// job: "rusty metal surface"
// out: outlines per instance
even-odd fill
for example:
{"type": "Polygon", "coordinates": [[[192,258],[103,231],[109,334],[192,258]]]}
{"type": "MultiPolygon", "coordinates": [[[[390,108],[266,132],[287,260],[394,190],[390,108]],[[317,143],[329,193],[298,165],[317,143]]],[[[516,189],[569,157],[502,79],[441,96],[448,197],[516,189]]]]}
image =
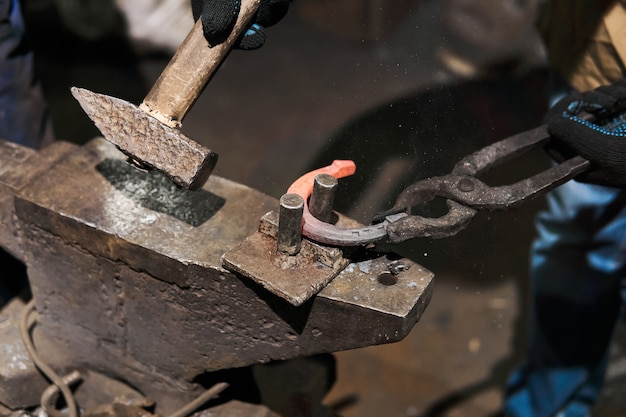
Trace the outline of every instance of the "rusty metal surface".
{"type": "Polygon", "coordinates": [[[22,219],[76,244],[96,255],[115,261],[123,261],[160,279],[185,286],[184,277],[181,271],[188,263],[208,267],[219,264],[224,250],[236,245],[257,227],[258,217],[275,207],[275,201],[252,189],[218,177],[211,179],[204,189],[193,192],[169,185],[164,176],[154,171],[145,173],[131,168],[122,173],[124,165],[119,151],[102,139],[97,139],[70,154],[43,177],[31,185],[16,202],[22,219]]]}
{"type": "Polygon", "coordinates": [[[48,387],[48,382],[39,372],[30,358],[20,336],[19,325],[19,316],[21,309],[0,314],[0,403],[12,409],[29,408],[39,404],[41,393],[48,387]]]}
{"type": "Polygon", "coordinates": [[[354,261],[316,296],[297,308],[249,279],[222,269],[221,256],[257,230],[259,217],[278,206],[278,201],[247,187],[215,176],[196,195],[180,194],[181,188],[168,189],[157,172],[143,173],[132,169],[123,180],[102,166],[124,157],[111,144],[99,138],[65,156],[43,176],[25,188],[15,200],[16,213],[22,224],[30,282],[41,320],[35,342],[54,364],[64,367],[86,366],[124,379],[152,398],[158,398],[167,407],[159,411],[166,414],[199,394],[195,379],[208,372],[266,362],[373,345],[401,340],[419,319],[430,298],[432,274],[415,264],[400,272],[396,285],[378,281],[378,275],[392,268],[396,258],[382,255],[354,261]],[[194,221],[175,211],[201,208],[194,221]],[[199,198],[191,205],[184,202],[191,198],[199,198]]]}
{"type": "Polygon", "coordinates": [[[269,212],[261,220],[260,231],[253,234],[245,239],[241,244],[224,254],[222,261],[226,268],[243,275],[258,283],[269,291],[296,306],[303,304],[322,289],[346,267],[350,261],[344,257],[341,249],[322,246],[307,240],[302,241],[300,250],[295,256],[280,252],[277,248],[278,224],[278,215],[274,212],[269,212]]]}
{"type": "Polygon", "coordinates": [[[320,261],[316,254],[315,244],[309,241],[303,241],[301,249],[297,255],[290,255],[276,251],[276,239],[257,231],[238,246],[226,254],[223,259],[225,267],[251,279],[278,296],[296,306],[301,305],[321,290],[350,262],[342,257],[340,250],[335,262],[331,265],[326,265],[320,261]]]}
{"type": "MultiPolygon", "coordinates": [[[[238,246],[224,254],[222,261],[226,268],[243,275],[262,285],[266,289],[296,306],[301,305],[323,289],[352,262],[349,272],[357,271],[354,279],[359,282],[349,287],[342,287],[342,291],[355,291],[351,295],[354,300],[365,299],[379,302],[374,308],[402,316],[408,313],[401,308],[413,309],[415,299],[411,296],[404,298],[406,288],[401,283],[396,287],[400,290],[391,297],[400,295],[402,299],[389,299],[376,292],[377,297],[371,298],[372,291],[380,291],[381,285],[394,286],[401,277],[410,276],[404,284],[414,288],[420,288],[422,283],[429,284],[432,276],[428,277],[429,271],[418,265],[411,272],[406,274],[415,264],[406,259],[398,259],[392,254],[377,253],[371,250],[356,250],[345,248],[349,253],[346,257],[340,248],[321,245],[308,240],[303,240],[301,252],[293,256],[283,254],[276,250],[276,237],[278,233],[278,215],[274,212],[269,212],[261,220],[259,231],[250,236],[238,246]],[[389,309],[388,305],[393,305],[395,309],[389,309]]],[[[339,215],[337,224],[349,228],[356,228],[360,226],[357,222],[339,215]]],[[[343,292],[334,290],[323,294],[331,296],[343,292]]]]}
{"type": "MultiPolygon", "coordinates": [[[[327,286],[318,295],[322,297],[356,305],[381,314],[399,318],[408,318],[413,316],[417,310],[420,316],[430,300],[433,274],[419,264],[393,254],[383,254],[371,253],[363,255],[360,261],[356,260],[350,264],[327,286]]],[[[403,329],[397,328],[395,333],[385,330],[380,334],[381,340],[376,344],[395,341],[407,334],[412,326],[407,319],[406,325],[411,326],[403,329]]]]}
{"type": "Polygon", "coordinates": [[[249,365],[255,363],[366,346],[400,340],[409,332],[426,307],[431,291],[429,274],[417,279],[419,287],[407,282],[408,288],[377,285],[357,265],[349,267],[314,299],[298,308],[231,274],[193,267],[183,273],[188,275],[187,289],[162,281],[123,265],[102,259],[42,232],[31,239],[33,261],[29,263],[34,294],[43,311],[41,331],[45,339],[37,342],[57,363],[82,364],[102,369],[131,381],[151,397],[161,399],[162,403],[174,406],[197,395],[188,384],[204,372],[249,365]]]}
{"type": "Polygon", "coordinates": [[[123,100],[74,87],[72,93],[83,109],[92,120],[107,140],[114,144],[132,159],[162,172],[168,176],[173,181],[183,187],[194,190],[199,188],[206,182],[217,162],[217,154],[189,138],[176,129],[168,126],[138,107],[123,100]]]}
{"type": "MultiPolygon", "coordinates": [[[[0,404],[5,406],[12,410],[31,409],[37,406],[47,398],[52,404],[57,396],[58,392],[39,371],[31,359],[20,335],[19,322],[25,303],[17,296],[0,310],[0,404]]],[[[124,383],[93,371],[81,369],[80,373],[73,372],[72,381],[77,377],[82,381],[75,390],[75,397],[83,410],[92,410],[103,404],[121,401],[129,405],[137,404],[152,405],[145,397],[124,383]]]]}
{"type": "Polygon", "coordinates": [[[20,241],[19,225],[15,215],[13,199],[16,194],[34,179],[43,174],[64,155],[77,147],[65,142],[56,142],[38,152],[32,149],[9,142],[0,139],[0,246],[17,258],[22,260],[22,253],[20,241]]]}

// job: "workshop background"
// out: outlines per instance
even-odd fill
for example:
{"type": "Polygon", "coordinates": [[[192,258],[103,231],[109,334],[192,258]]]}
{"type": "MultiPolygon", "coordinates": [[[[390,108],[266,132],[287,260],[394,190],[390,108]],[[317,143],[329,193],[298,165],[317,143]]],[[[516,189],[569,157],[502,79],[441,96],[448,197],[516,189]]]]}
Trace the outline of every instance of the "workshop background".
{"type": "MultiPolygon", "coordinates": [[[[460,157],[489,143],[539,125],[546,109],[547,75],[541,43],[533,28],[536,1],[497,0],[295,0],[285,20],[267,30],[267,45],[255,52],[234,51],[185,119],[182,132],[221,154],[215,174],[250,186],[278,198],[300,174],[338,159],[354,159],[358,174],[343,182],[336,209],[367,223],[375,212],[387,208],[402,188],[420,178],[447,173],[460,157]]],[[[527,311],[527,250],[533,235],[532,216],[544,206],[541,198],[509,213],[481,213],[464,232],[453,238],[437,241],[423,239],[396,246],[395,250],[435,272],[435,292],[426,313],[407,338],[399,343],[337,353],[337,381],[325,402],[343,417],[444,416],[496,416],[501,407],[502,386],[526,347],[525,322],[527,311]]],[[[24,0],[26,22],[58,139],[81,144],[100,134],[68,92],[71,86],[79,86],[139,104],[193,23],[187,0],[24,0]]],[[[605,392],[595,415],[607,417],[626,415],[623,391],[626,378],[626,338],[619,327],[605,392]]],[[[493,185],[512,181],[547,167],[548,159],[539,151],[489,175],[493,185]]]]}

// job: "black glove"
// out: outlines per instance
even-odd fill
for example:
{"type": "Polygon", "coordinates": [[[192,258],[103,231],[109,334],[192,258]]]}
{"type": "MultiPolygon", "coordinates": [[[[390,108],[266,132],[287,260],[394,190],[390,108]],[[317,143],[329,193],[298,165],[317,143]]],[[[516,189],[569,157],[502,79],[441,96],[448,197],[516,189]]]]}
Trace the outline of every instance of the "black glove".
{"type": "Polygon", "coordinates": [[[590,169],[576,177],[578,181],[622,188],[626,187],[626,113],[626,78],[607,86],[603,86],[588,92],[570,94],[558,102],[548,113],[546,120],[552,140],[546,150],[558,163],[575,155],[580,155],[591,162],[590,169]],[[581,116],[581,111],[593,115],[592,120],[584,120],[581,116]]]}
{"type": "MultiPolygon", "coordinates": [[[[241,0],[191,0],[192,10],[195,21],[201,16],[204,34],[210,45],[216,45],[225,41],[230,34],[235,24],[240,11],[241,0]]],[[[292,0],[262,0],[253,22],[244,34],[235,45],[235,48],[247,50],[260,48],[264,43],[266,38],[264,27],[270,26],[276,23],[284,17],[292,0]]]]}

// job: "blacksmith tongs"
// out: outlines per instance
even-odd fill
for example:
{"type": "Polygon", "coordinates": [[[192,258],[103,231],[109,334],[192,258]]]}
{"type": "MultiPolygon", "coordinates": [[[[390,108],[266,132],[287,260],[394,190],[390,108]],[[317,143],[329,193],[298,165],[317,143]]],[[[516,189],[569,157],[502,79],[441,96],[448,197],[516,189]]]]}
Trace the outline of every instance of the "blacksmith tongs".
{"type": "Polygon", "coordinates": [[[537,174],[510,185],[490,187],[476,177],[491,169],[548,142],[550,138],[546,124],[536,128],[510,137],[487,146],[459,161],[448,175],[426,179],[410,185],[399,196],[391,209],[377,216],[374,221],[380,221],[391,215],[399,213],[408,213],[412,207],[427,203],[438,197],[447,198],[448,213],[438,218],[430,218],[409,215],[389,224],[386,229],[388,242],[397,243],[417,237],[425,237],[442,238],[452,236],[464,228],[479,210],[497,211],[513,208],[550,190],[566,182],[587,169],[591,163],[580,156],[576,156],[537,174]]]}

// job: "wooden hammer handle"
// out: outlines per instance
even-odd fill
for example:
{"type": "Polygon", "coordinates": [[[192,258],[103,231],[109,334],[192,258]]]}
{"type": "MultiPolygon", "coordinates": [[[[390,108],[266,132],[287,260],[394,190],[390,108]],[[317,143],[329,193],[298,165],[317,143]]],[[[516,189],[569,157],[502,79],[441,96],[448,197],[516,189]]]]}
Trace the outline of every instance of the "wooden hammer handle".
{"type": "Polygon", "coordinates": [[[163,123],[171,127],[180,127],[183,119],[231,49],[234,43],[247,28],[249,23],[258,9],[261,0],[242,0],[241,10],[232,32],[225,42],[210,48],[203,34],[201,19],[197,21],[153,86],[139,107],[163,123]]]}

